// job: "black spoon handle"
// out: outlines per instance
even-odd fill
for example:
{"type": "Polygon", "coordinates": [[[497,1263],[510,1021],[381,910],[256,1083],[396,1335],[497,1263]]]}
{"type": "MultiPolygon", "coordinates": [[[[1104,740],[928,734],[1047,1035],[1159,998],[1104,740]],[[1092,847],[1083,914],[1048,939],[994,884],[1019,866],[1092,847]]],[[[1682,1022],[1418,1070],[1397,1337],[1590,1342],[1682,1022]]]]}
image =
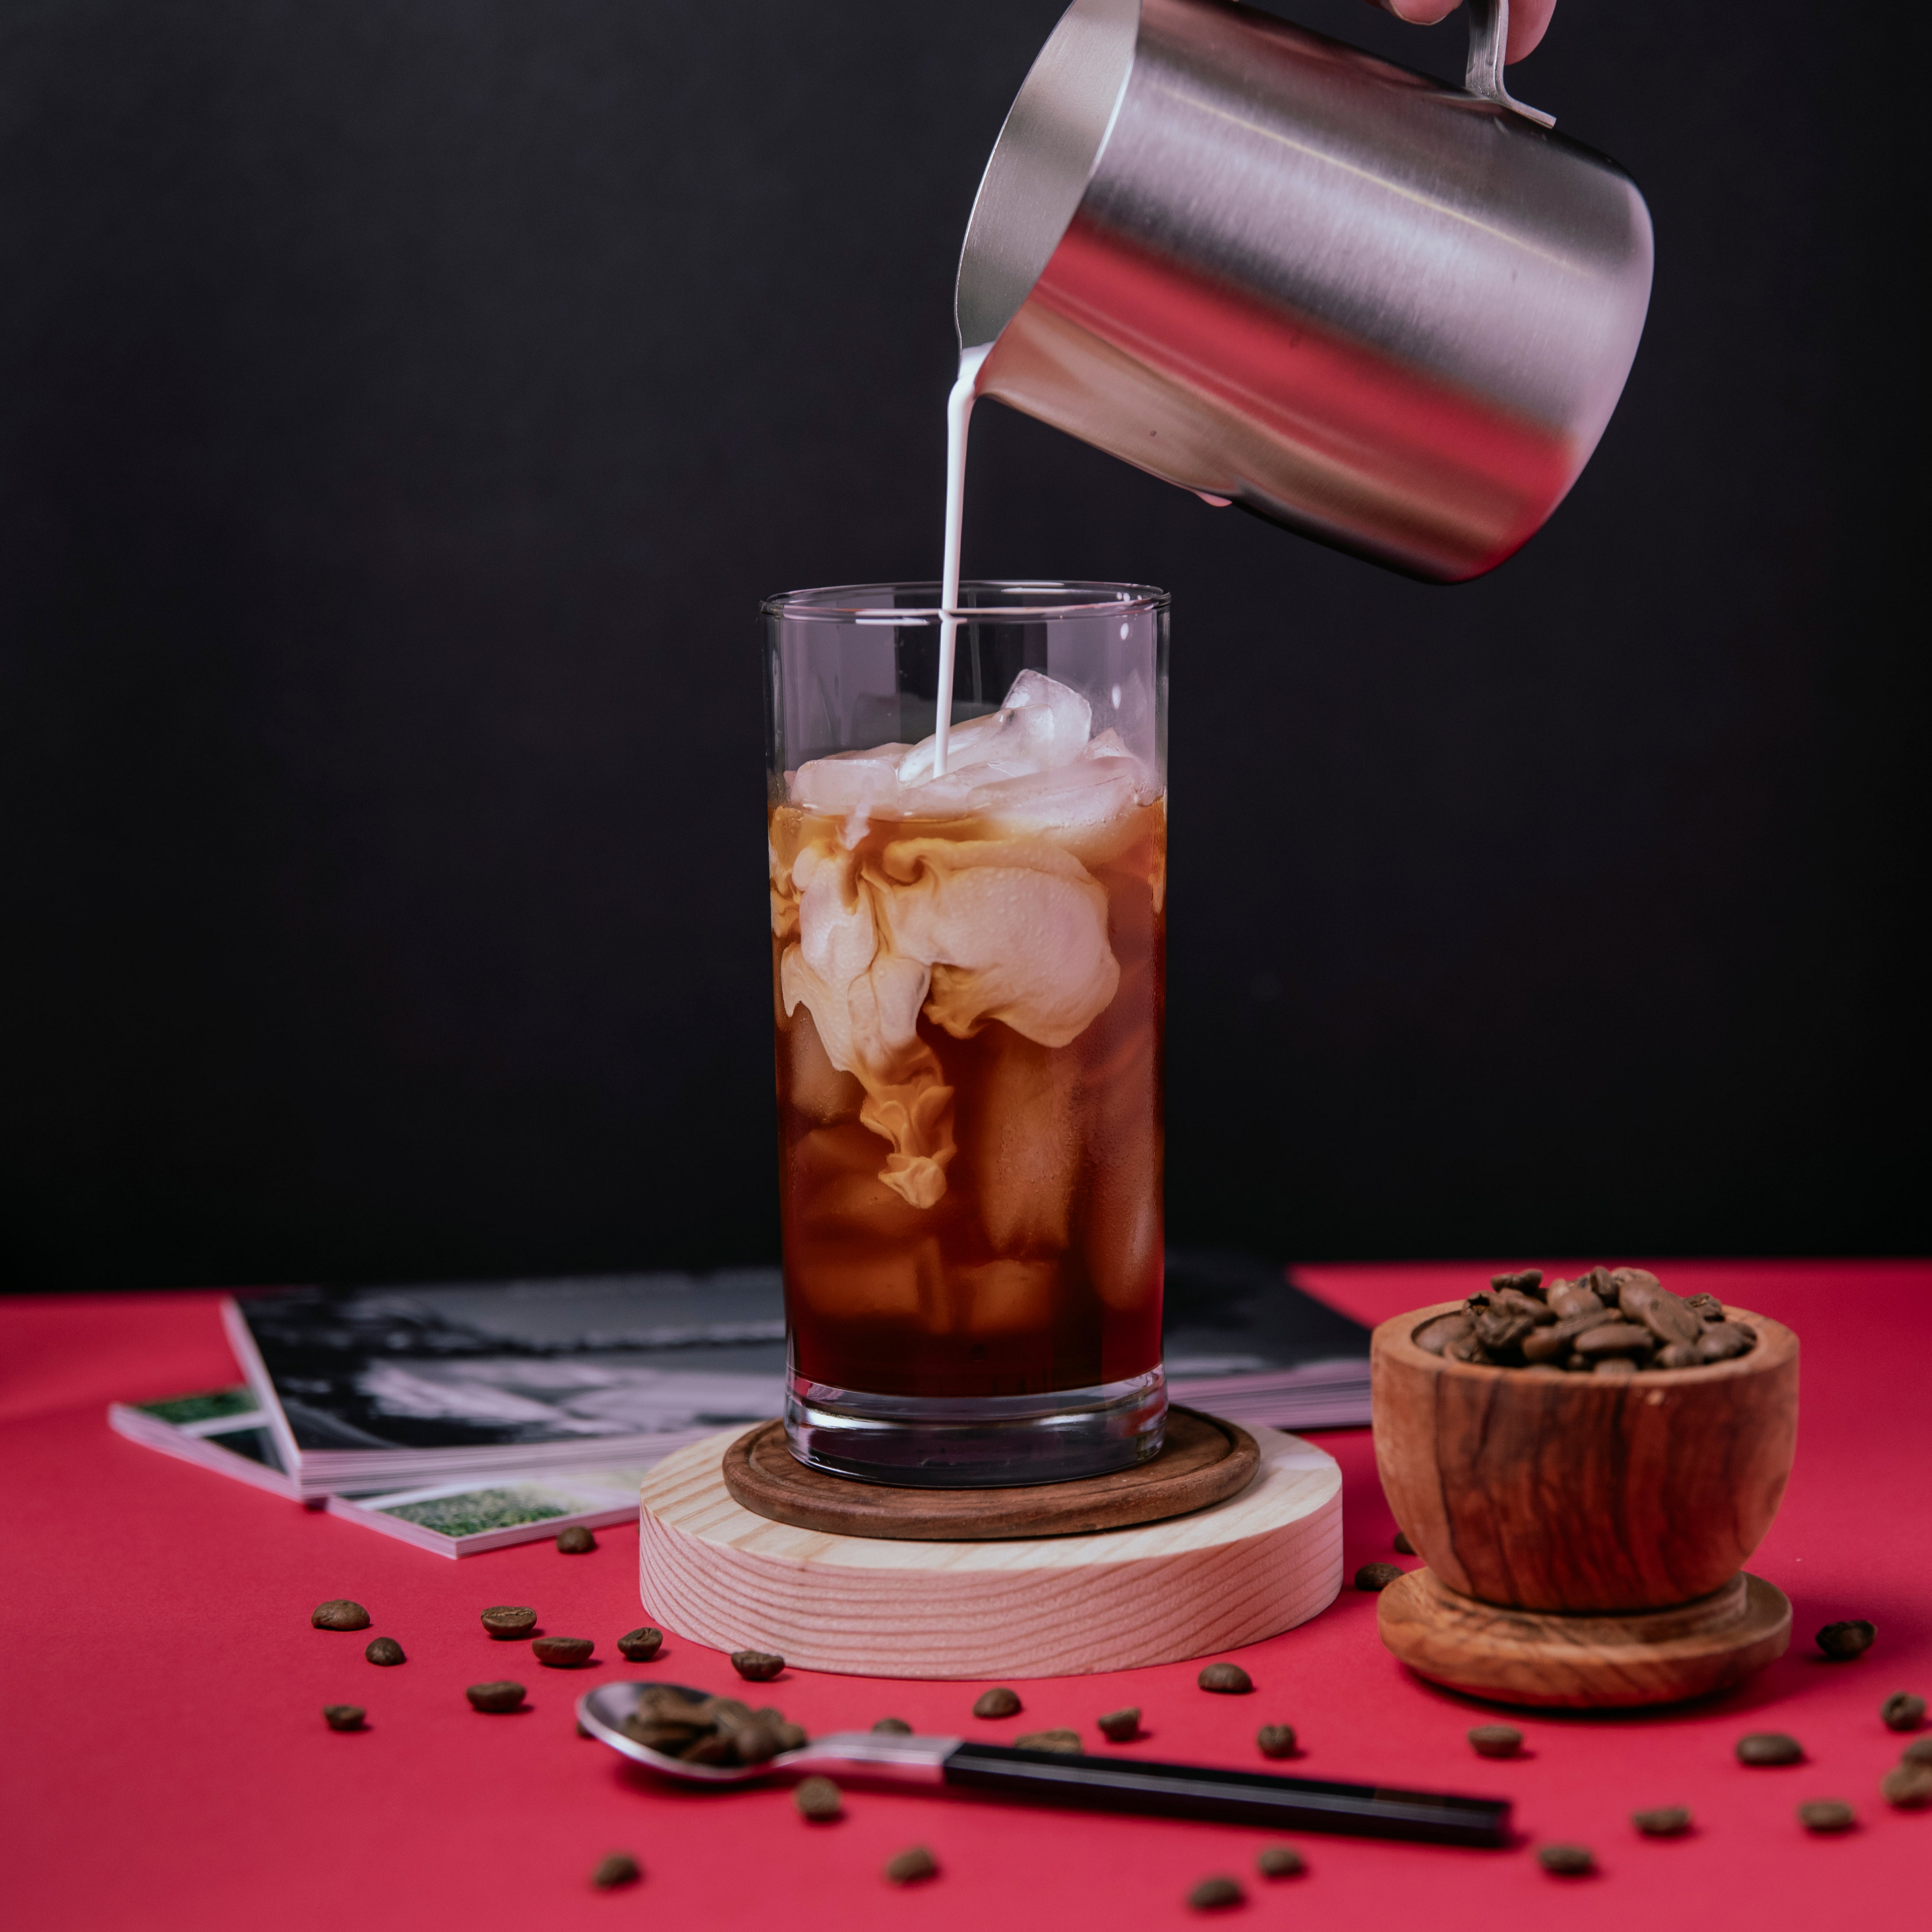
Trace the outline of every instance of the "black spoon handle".
{"type": "Polygon", "coordinates": [[[1055,1753],[968,1742],[951,1751],[942,1765],[945,1783],[1064,1804],[1266,1826],[1484,1846],[1505,1843],[1511,1814],[1509,1802],[1136,1760],[1055,1753]]]}

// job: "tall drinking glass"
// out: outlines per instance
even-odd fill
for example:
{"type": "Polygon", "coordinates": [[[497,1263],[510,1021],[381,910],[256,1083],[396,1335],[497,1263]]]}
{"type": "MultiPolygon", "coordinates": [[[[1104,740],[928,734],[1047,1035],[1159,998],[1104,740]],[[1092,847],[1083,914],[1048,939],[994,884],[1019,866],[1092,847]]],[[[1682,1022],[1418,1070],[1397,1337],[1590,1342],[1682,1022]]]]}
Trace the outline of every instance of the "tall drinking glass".
{"type": "Polygon", "coordinates": [[[1168,596],[1156,589],[1094,582],[964,584],[950,641],[935,584],[875,585],[792,592],[766,602],[770,859],[784,1280],[790,1360],[785,1422],[794,1454],[812,1466],[884,1484],[955,1487],[1055,1481],[1134,1465],[1159,1451],[1166,1408],[1160,1354],[1168,596]],[[943,642],[956,659],[950,734],[942,764],[934,737],[943,642]]]}

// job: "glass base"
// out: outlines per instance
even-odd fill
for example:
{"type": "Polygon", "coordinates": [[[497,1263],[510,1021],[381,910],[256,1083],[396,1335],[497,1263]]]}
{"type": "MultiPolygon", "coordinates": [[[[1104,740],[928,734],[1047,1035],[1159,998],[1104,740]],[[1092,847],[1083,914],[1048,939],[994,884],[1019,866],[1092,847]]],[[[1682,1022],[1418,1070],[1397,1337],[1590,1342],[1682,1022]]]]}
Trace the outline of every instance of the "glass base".
{"type": "Polygon", "coordinates": [[[885,1485],[928,1488],[980,1488],[1058,1483],[1114,1472],[1149,1461],[1162,1448],[1167,1404],[1163,1371],[1159,1368],[1131,1379],[1019,1397],[928,1398],[881,1395],[832,1388],[794,1373],[788,1378],[784,1420],[791,1453],[807,1466],[838,1475],[885,1485]]]}

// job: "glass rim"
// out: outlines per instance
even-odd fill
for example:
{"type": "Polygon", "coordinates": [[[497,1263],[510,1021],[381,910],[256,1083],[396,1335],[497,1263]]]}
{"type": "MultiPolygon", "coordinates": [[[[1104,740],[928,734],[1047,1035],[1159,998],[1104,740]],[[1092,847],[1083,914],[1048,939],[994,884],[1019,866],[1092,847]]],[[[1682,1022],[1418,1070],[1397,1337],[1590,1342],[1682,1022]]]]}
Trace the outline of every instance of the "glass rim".
{"type": "Polygon", "coordinates": [[[940,603],[940,584],[934,580],[840,585],[774,593],[761,601],[760,615],[797,620],[923,625],[936,624],[947,617],[974,622],[1038,620],[1162,610],[1171,607],[1170,592],[1150,585],[1094,580],[969,579],[962,580],[962,592],[986,589],[1004,592],[1034,592],[1055,601],[977,607],[964,604],[948,613],[940,603]],[[930,603],[902,607],[889,601],[894,596],[907,592],[930,593],[930,603]]]}

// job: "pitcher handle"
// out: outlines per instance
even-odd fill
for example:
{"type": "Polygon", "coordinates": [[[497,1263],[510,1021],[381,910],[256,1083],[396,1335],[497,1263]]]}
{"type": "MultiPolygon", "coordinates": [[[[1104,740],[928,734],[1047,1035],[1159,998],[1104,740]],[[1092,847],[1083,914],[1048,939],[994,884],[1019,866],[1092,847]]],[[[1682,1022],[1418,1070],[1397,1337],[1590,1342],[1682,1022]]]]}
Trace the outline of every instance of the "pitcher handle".
{"type": "Polygon", "coordinates": [[[1509,22],[1509,0],[1466,0],[1469,11],[1469,46],[1464,86],[1466,92],[1492,102],[1546,128],[1555,126],[1555,116],[1517,101],[1508,92],[1504,80],[1504,56],[1509,22]]]}

